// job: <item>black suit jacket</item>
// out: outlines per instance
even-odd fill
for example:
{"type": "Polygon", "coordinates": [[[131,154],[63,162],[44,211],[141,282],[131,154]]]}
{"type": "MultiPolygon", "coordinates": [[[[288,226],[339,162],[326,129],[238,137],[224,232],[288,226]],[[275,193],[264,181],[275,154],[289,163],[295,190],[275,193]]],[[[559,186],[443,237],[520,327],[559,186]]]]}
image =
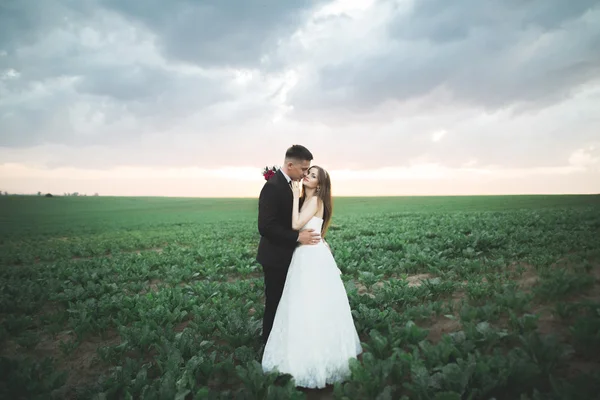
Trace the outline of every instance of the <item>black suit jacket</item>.
{"type": "Polygon", "coordinates": [[[296,246],[299,232],[292,229],[292,216],[293,194],[289,184],[280,170],[266,182],[259,196],[258,213],[258,229],[261,236],[256,259],[263,266],[287,268],[290,264],[293,253],[296,246]]]}

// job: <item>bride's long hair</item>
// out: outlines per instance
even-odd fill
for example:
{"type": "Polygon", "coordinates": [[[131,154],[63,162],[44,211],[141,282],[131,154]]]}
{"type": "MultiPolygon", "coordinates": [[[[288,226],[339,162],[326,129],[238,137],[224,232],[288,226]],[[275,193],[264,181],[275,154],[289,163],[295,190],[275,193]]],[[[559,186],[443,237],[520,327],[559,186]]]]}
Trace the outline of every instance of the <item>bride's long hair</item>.
{"type": "MultiPolygon", "coordinates": [[[[331,188],[331,183],[329,173],[319,166],[314,165],[309,168],[309,172],[313,168],[318,170],[317,178],[318,176],[318,190],[314,193],[321,201],[324,207],[323,224],[321,232],[321,237],[324,238],[330,224],[333,211],[331,188]]],[[[305,195],[303,191],[301,202],[303,202],[305,195]]]]}

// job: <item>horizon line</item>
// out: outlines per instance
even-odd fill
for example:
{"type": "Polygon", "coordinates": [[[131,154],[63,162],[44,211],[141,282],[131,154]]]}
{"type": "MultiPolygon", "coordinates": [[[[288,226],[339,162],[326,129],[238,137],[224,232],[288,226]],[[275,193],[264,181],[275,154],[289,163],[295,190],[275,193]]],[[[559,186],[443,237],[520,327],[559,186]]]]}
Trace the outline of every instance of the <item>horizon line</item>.
{"type": "MultiPolygon", "coordinates": [[[[502,197],[535,196],[598,196],[600,193],[506,193],[502,194],[435,194],[421,195],[417,194],[411,195],[347,195],[331,196],[334,198],[401,198],[413,197],[417,198],[422,197],[502,197]]],[[[180,196],[158,195],[95,195],[79,194],[74,196],[59,194],[45,193],[39,195],[36,193],[14,193],[6,195],[0,195],[0,198],[7,197],[44,197],[49,194],[53,197],[93,197],[116,198],[161,198],[184,199],[221,199],[225,200],[240,199],[258,199],[260,196],[237,196],[233,197],[229,196],[180,196]]]]}

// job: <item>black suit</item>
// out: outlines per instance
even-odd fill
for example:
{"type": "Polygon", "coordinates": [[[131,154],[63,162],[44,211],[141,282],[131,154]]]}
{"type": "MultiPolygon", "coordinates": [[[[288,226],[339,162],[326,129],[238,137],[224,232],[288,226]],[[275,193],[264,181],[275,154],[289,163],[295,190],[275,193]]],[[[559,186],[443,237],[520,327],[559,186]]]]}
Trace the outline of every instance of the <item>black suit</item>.
{"type": "Polygon", "coordinates": [[[293,195],[290,185],[280,170],[277,173],[266,182],[260,194],[258,216],[258,229],[261,236],[256,259],[263,267],[265,288],[265,310],[263,320],[263,339],[265,344],[271,331],[277,309],[283,290],[290,262],[297,243],[299,232],[292,229],[292,217],[293,195]]]}

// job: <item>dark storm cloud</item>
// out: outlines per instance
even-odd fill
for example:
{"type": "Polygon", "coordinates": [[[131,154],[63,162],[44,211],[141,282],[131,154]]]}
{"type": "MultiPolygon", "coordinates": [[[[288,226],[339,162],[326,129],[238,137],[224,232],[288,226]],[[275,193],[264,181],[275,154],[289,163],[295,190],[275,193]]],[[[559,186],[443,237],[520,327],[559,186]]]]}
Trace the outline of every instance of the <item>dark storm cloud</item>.
{"type": "Polygon", "coordinates": [[[89,67],[85,75],[74,78],[58,78],[23,93],[22,89],[12,88],[12,97],[17,99],[11,104],[0,106],[1,146],[19,147],[40,144],[67,144],[76,146],[95,145],[117,145],[140,140],[144,135],[174,126],[178,120],[220,101],[226,100],[230,95],[222,91],[218,82],[206,78],[176,74],[150,67],[120,66],[89,67]]]}
{"type": "Polygon", "coordinates": [[[70,18],[74,17],[81,20],[88,18],[90,11],[90,2],[86,0],[66,0],[62,1],[54,0],[39,1],[33,0],[3,0],[0,4],[0,49],[12,55],[18,51],[22,46],[34,44],[58,26],[64,26],[70,23],[70,18]]]}
{"type": "Polygon", "coordinates": [[[166,56],[204,66],[218,67],[226,65],[239,67],[258,66],[263,56],[277,46],[278,40],[292,34],[305,18],[308,9],[325,1],[309,0],[283,1],[279,0],[230,0],[208,1],[178,0],[167,2],[156,0],[121,1],[117,0],[101,0],[102,4],[132,20],[139,22],[156,34],[160,47],[166,56]]]}
{"type": "Polygon", "coordinates": [[[364,111],[390,99],[402,101],[422,96],[436,89],[442,89],[452,94],[452,100],[472,106],[495,109],[521,103],[543,106],[565,99],[580,85],[600,78],[600,2],[585,0],[570,3],[560,0],[496,1],[476,1],[415,0],[409,10],[398,9],[387,27],[388,44],[375,54],[367,54],[331,64],[324,63],[317,73],[318,83],[308,86],[299,85],[292,97],[292,102],[300,108],[323,107],[351,108],[364,111]],[[313,96],[316,89],[321,89],[321,96],[313,96]]]}
{"type": "MultiPolygon", "coordinates": [[[[80,145],[116,143],[176,125],[178,121],[221,102],[232,100],[232,93],[225,88],[232,75],[221,69],[231,65],[242,66],[255,66],[269,49],[276,45],[280,35],[292,33],[305,10],[317,2],[309,1],[292,2],[225,1],[211,2],[189,1],[162,2],[156,1],[49,0],[41,2],[9,0],[0,4],[0,98],[0,146],[29,146],[37,144],[67,144],[80,145]],[[211,67],[208,71],[197,67],[211,67]]],[[[197,127],[188,127],[198,134],[204,133],[197,127]]]]}
{"type": "Polygon", "coordinates": [[[497,32],[503,31],[505,37],[511,31],[520,32],[532,28],[539,28],[546,32],[560,29],[562,24],[567,21],[580,18],[583,14],[597,6],[599,2],[595,0],[581,0],[570,2],[558,0],[490,0],[485,2],[474,0],[460,0],[448,2],[441,0],[420,0],[414,2],[410,13],[396,16],[389,27],[393,37],[404,39],[425,40],[443,43],[466,39],[481,30],[493,30],[497,32]]]}

